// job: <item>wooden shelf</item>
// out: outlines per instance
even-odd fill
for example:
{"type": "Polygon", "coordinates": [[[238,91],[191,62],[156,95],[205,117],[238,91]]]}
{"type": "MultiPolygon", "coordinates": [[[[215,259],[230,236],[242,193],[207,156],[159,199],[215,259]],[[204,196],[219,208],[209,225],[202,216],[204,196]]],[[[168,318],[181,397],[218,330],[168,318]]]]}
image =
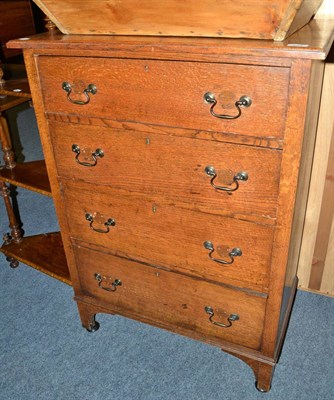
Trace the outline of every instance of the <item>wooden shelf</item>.
{"type": "Polygon", "coordinates": [[[11,242],[10,244],[3,244],[0,251],[4,253],[7,257],[11,257],[40,271],[69,285],[72,285],[61,238],[60,232],[52,232],[54,233],[42,234],[32,236],[24,237],[20,243],[11,242]]]}
{"type": "Polygon", "coordinates": [[[12,96],[14,96],[18,98],[25,98],[27,102],[31,97],[30,89],[29,84],[27,79],[11,79],[1,84],[0,89],[0,95],[2,94],[12,96]]]}
{"type": "Polygon", "coordinates": [[[24,97],[10,96],[1,94],[1,89],[0,91],[0,112],[6,111],[7,110],[11,108],[26,102],[30,100],[24,97]]]}
{"type": "MultiPolygon", "coordinates": [[[[16,267],[17,261],[24,263],[42,272],[67,284],[72,285],[60,233],[55,231],[54,233],[42,234],[22,238],[21,242],[17,243],[13,241],[9,243],[4,243],[0,249],[9,259],[12,267],[16,267]]],[[[14,168],[9,169],[4,166],[0,168],[0,181],[8,183],[15,186],[24,188],[47,196],[52,197],[46,166],[44,160],[30,162],[17,164],[14,168]]],[[[0,113],[19,104],[29,101],[31,97],[29,86],[27,79],[11,80],[6,82],[0,86],[0,113]]],[[[15,226],[17,223],[9,199],[5,199],[10,225],[15,226]]],[[[4,133],[6,136],[6,129],[4,133]]]]}
{"type": "Polygon", "coordinates": [[[41,160],[18,164],[12,169],[6,169],[4,168],[0,170],[0,180],[4,181],[13,185],[37,192],[44,195],[51,197],[51,191],[47,173],[45,164],[45,160],[41,160]]]}

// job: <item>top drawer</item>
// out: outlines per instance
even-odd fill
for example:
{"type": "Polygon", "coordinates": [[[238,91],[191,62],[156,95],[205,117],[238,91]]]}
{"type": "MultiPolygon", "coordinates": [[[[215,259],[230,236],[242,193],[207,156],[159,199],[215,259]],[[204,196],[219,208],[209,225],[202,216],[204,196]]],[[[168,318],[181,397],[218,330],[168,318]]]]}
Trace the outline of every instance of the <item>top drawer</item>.
{"type": "Polygon", "coordinates": [[[260,138],[282,138],[288,90],[289,68],[188,62],[146,60],[61,57],[39,56],[37,59],[46,112],[53,113],[62,113],[107,119],[123,122],[132,122],[190,129],[215,132],[231,133],[260,138]],[[210,113],[210,109],[213,104],[204,100],[205,93],[211,93],[217,102],[212,111],[218,115],[237,116],[239,112],[236,103],[243,96],[248,96],[251,100],[250,107],[240,106],[241,115],[235,119],[218,118],[210,113]],[[82,92],[93,85],[96,89],[96,94],[82,92]],[[68,101],[66,92],[62,87],[65,81],[70,92],[68,101]],[[88,104],[74,104],[74,102],[85,102],[89,100],[88,104]]]}

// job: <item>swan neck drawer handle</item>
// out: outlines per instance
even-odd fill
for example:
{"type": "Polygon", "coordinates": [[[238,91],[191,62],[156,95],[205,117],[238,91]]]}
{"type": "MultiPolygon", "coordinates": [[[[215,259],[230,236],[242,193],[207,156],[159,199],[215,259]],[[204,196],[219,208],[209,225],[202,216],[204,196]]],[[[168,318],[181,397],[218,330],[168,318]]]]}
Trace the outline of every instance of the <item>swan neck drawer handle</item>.
{"type": "Polygon", "coordinates": [[[104,216],[98,212],[93,214],[87,212],[85,216],[86,220],[90,222],[90,223],[89,227],[96,232],[101,233],[108,233],[110,230],[110,226],[116,226],[116,221],[112,218],[108,218],[106,221],[104,216]],[[101,224],[99,225],[103,225],[107,228],[106,229],[102,229],[94,227],[94,223],[101,224]]]}
{"type": "Polygon", "coordinates": [[[214,321],[213,319],[214,315],[215,315],[212,307],[211,306],[207,306],[205,307],[205,311],[209,316],[209,321],[213,324],[220,327],[224,328],[228,328],[231,327],[233,322],[239,320],[239,316],[236,314],[230,314],[228,318],[227,319],[228,323],[227,324],[214,321]]]}
{"type": "Polygon", "coordinates": [[[217,118],[222,119],[227,119],[231,120],[236,119],[240,117],[242,113],[242,111],[241,107],[246,107],[246,108],[250,107],[252,103],[252,99],[248,96],[241,96],[239,100],[237,100],[234,104],[237,110],[237,114],[236,115],[232,115],[220,114],[215,113],[214,109],[217,104],[217,101],[214,94],[210,92],[208,92],[204,94],[204,99],[206,103],[211,104],[210,111],[211,115],[217,118]]]}
{"type": "MultiPolygon", "coordinates": [[[[210,177],[211,177],[210,183],[213,188],[218,190],[223,191],[230,193],[236,191],[239,187],[239,181],[246,181],[248,180],[248,176],[247,172],[239,172],[236,174],[232,174],[232,176],[228,184],[231,187],[227,186],[220,186],[215,184],[214,181],[217,177],[218,175],[215,168],[212,166],[207,166],[204,171],[210,177]]],[[[230,171],[222,171],[225,172],[232,172],[230,171]]]]}
{"type": "Polygon", "coordinates": [[[219,246],[217,250],[217,252],[223,255],[227,255],[230,259],[230,260],[219,259],[212,256],[212,254],[215,250],[213,243],[209,241],[205,241],[203,245],[205,249],[209,250],[209,254],[208,255],[210,259],[216,262],[224,265],[228,265],[233,263],[235,259],[235,257],[238,257],[242,255],[242,250],[239,248],[234,248],[231,250],[228,249],[228,247],[223,248],[223,246],[219,246]]]}
{"type": "Polygon", "coordinates": [[[121,280],[117,279],[113,280],[113,278],[109,276],[104,276],[99,273],[95,273],[94,276],[95,279],[98,283],[98,287],[109,292],[115,292],[117,288],[117,286],[121,286],[122,284],[121,280]]]}
{"type": "Polygon", "coordinates": [[[92,149],[88,148],[84,148],[81,150],[79,146],[77,144],[73,144],[72,147],[72,152],[76,153],[75,159],[77,163],[78,163],[83,166],[88,167],[93,167],[97,164],[98,158],[100,158],[104,157],[104,153],[102,149],[99,148],[94,151],[92,149]],[[80,155],[81,154],[83,158],[87,160],[88,161],[80,161],[79,157],[80,155]]]}
{"type": "Polygon", "coordinates": [[[67,94],[67,99],[72,103],[78,105],[85,105],[89,103],[90,101],[90,94],[95,95],[97,92],[97,87],[93,84],[88,84],[88,86],[84,89],[82,93],[85,97],[85,100],[73,100],[71,97],[72,90],[72,86],[71,83],[67,82],[63,82],[62,84],[62,88],[67,94]]]}

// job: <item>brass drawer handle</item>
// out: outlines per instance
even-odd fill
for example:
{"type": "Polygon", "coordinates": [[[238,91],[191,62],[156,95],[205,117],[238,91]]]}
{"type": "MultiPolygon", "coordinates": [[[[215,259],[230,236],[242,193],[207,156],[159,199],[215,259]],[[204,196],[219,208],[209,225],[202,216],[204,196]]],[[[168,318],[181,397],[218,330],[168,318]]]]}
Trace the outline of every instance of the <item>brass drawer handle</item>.
{"type": "Polygon", "coordinates": [[[85,101],[79,100],[73,100],[71,97],[72,89],[72,85],[68,82],[63,82],[62,85],[62,89],[67,92],[67,99],[72,103],[78,105],[85,105],[89,103],[90,102],[90,98],[89,94],[95,95],[97,92],[97,87],[93,84],[88,84],[88,86],[82,92],[86,98],[85,101]]]}
{"type": "Polygon", "coordinates": [[[105,221],[103,215],[97,212],[97,213],[92,214],[87,212],[85,216],[86,220],[90,222],[90,223],[89,227],[96,232],[101,233],[108,233],[110,229],[110,226],[115,226],[116,222],[113,218],[109,218],[105,221]],[[93,226],[94,222],[104,225],[107,229],[103,229],[97,228],[93,226]]]}
{"type": "Polygon", "coordinates": [[[231,259],[227,261],[222,259],[218,259],[212,256],[212,254],[215,250],[213,243],[209,241],[205,241],[203,245],[204,245],[204,248],[210,251],[208,257],[212,260],[218,263],[226,265],[227,264],[232,264],[234,261],[234,257],[237,257],[242,255],[242,250],[239,248],[233,248],[232,250],[228,250],[228,248],[223,248],[222,246],[218,247],[218,253],[225,255],[225,254],[231,259]]]}
{"type": "MultiPolygon", "coordinates": [[[[210,177],[211,177],[210,183],[213,188],[219,190],[228,192],[232,192],[236,191],[239,187],[239,181],[247,181],[248,179],[248,174],[245,172],[239,172],[233,176],[232,175],[231,179],[226,183],[232,187],[224,186],[220,186],[215,184],[214,181],[217,177],[218,175],[215,168],[212,166],[207,166],[205,169],[205,173],[210,177]]],[[[231,172],[229,171],[223,171],[226,172],[231,172]]]]}
{"type": "Polygon", "coordinates": [[[213,322],[214,313],[213,309],[211,306],[207,306],[205,307],[205,311],[208,315],[209,313],[209,321],[215,325],[216,325],[223,328],[227,328],[231,327],[233,322],[239,320],[239,316],[236,314],[229,314],[231,315],[227,318],[228,324],[221,323],[214,321],[213,322]]]}
{"type": "Polygon", "coordinates": [[[112,292],[116,291],[117,287],[117,286],[121,286],[122,284],[121,280],[118,279],[112,280],[113,278],[109,276],[104,276],[98,273],[96,273],[95,272],[94,277],[96,281],[97,279],[98,285],[101,289],[111,292],[112,292]]]}
{"type": "Polygon", "coordinates": [[[235,102],[235,108],[236,106],[238,112],[237,115],[232,116],[234,115],[216,114],[214,110],[215,105],[216,107],[217,101],[214,94],[210,92],[208,92],[204,94],[204,99],[206,103],[211,104],[210,111],[210,112],[214,117],[222,119],[236,119],[240,117],[242,112],[241,107],[250,107],[252,103],[252,99],[248,96],[241,96],[240,99],[235,102]]]}
{"type": "Polygon", "coordinates": [[[94,151],[88,148],[85,148],[81,150],[79,146],[77,144],[73,144],[72,147],[72,151],[77,154],[76,155],[75,159],[77,163],[78,163],[83,166],[89,167],[93,167],[97,164],[98,158],[100,158],[104,157],[104,153],[102,149],[99,148],[94,151]],[[79,158],[80,154],[82,154],[84,159],[91,161],[91,162],[84,161],[80,161],[79,158]]]}

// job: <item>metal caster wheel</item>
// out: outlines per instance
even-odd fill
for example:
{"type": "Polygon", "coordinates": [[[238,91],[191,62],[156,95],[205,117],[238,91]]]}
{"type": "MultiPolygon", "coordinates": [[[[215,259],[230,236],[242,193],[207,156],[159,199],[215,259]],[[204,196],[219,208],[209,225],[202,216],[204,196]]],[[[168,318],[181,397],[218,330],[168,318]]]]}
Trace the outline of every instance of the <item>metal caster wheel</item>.
{"type": "Polygon", "coordinates": [[[88,328],[85,329],[90,333],[93,333],[97,331],[100,327],[100,324],[96,321],[94,321],[92,325],[88,328]]]}
{"type": "Polygon", "coordinates": [[[10,264],[9,263],[10,267],[10,268],[14,269],[18,267],[19,265],[19,261],[14,258],[10,257],[7,257],[6,259],[10,264]]]}

